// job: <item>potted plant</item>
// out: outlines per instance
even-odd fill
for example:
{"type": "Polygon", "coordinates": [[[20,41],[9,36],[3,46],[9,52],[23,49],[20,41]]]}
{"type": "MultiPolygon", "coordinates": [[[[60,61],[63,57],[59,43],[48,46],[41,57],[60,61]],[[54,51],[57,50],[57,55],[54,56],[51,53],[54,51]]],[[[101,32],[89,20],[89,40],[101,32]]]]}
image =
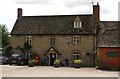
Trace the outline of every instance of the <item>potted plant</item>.
{"type": "Polygon", "coordinates": [[[35,66],[38,66],[39,65],[39,61],[37,59],[33,59],[35,60],[33,61],[35,66]]]}
{"type": "Polygon", "coordinates": [[[34,62],[31,58],[28,62],[29,67],[34,67],[34,62]]]}
{"type": "Polygon", "coordinates": [[[58,59],[57,58],[54,62],[54,67],[59,67],[60,65],[60,60],[58,59]]]}
{"type": "Polygon", "coordinates": [[[74,67],[76,68],[80,68],[81,66],[82,60],[78,59],[74,60],[74,67]]]}

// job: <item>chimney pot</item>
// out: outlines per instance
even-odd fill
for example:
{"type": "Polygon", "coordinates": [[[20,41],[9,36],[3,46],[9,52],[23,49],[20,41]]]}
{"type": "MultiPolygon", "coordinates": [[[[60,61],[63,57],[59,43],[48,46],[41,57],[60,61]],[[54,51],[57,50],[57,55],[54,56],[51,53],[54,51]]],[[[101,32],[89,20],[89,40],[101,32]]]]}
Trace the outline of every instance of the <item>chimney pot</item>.
{"type": "Polygon", "coordinates": [[[98,5],[99,5],[98,1],[97,4],[98,5]]]}

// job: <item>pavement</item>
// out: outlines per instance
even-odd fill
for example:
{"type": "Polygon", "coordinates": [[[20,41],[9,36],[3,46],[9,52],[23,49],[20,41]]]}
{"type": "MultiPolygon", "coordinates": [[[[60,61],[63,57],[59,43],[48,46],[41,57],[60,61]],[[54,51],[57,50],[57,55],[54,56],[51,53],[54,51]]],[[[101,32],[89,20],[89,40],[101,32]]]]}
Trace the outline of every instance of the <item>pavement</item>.
{"type": "Polygon", "coordinates": [[[24,66],[19,66],[11,65],[13,66],[7,65],[0,65],[0,72],[1,70],[0,75],[2,77],[118,77],[118,71],[106,71],[100,70],[93,68],[86,67],[76,68],[78,69],[71,67],[63,67],[55,68],[52,66],[36,66],[32,67],[24,66]]]}

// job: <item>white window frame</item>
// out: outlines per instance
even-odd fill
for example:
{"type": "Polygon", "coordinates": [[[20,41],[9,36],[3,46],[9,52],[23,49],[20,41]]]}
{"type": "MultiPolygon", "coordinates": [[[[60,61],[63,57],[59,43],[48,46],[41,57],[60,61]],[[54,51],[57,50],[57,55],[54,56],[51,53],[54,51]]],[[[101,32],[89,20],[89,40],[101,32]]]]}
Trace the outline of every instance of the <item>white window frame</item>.
{"type": "Polygon", "coordinates": [[[77,36],[73,36],[73,44],[75,45],[79,45],[80,43],[80,36],[76,35],[77,36]],[[79,42],[78,43],[78,41],[79,41],[79,42]]]}
{"type": "Polygon", "coordinates": [[[83,27],[82,26],[82,22],[79,22],[79,28],[83,27]]]}
{"type": "Polygon", "coordinates": [[[82,22],[74,22],[74,28],[81,28],[82,26],[82,22]]]}
{"type": "Polygon", "coordinates": [[[75,60],[76,59],[80,59],[80,52],[78,51],[74,51],[73,54],[73,59],[75,60]]]}
{"type": "Polygon", "coordinates": [[[77,26],[75,27],[79,28],[79,22],[75,22],[77,23],[77,26]]]}
{"type": "Polygon", "coordinates": [[[26,36],[26,42],[28,42],[28,44],[32,45],[32,36],[26,36]]]}
{"type": "Polygon", "coordinates": [[[76,28],[76,22],[74,22],[74,28],[76,28]]]}

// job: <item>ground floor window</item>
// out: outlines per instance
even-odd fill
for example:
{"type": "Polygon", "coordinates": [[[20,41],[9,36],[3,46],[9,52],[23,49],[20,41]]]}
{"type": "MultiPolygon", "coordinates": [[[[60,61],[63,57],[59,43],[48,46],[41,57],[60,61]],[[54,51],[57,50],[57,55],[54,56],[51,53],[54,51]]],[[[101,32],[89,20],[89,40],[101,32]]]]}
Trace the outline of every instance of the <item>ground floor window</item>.
{"type": "Polygon", "coordinates": [[[79,51],[74,51],[73,54],[73,59],[75,60],[76,59],[80,59],[80,55],[79,51]]]}
{"type": "Polygon", "coordinates": [[[119,55],[119,53],[117,52],[108,52],[106,53],[107,57],[118,57],[119,55]]]}

